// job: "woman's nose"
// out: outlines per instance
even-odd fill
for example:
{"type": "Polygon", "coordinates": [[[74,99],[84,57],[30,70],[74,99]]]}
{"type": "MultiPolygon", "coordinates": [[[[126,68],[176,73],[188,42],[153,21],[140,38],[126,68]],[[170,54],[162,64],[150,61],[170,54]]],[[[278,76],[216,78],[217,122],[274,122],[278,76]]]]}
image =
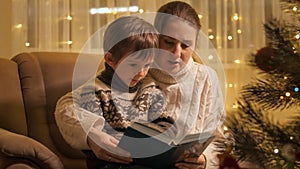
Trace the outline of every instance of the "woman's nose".
{"type": "Polygon", "coordinates": [[[181,43],[176,43],[174,46],[173,53],[178,57],[182,56],[181,55],[182,50],[181,43]]]}

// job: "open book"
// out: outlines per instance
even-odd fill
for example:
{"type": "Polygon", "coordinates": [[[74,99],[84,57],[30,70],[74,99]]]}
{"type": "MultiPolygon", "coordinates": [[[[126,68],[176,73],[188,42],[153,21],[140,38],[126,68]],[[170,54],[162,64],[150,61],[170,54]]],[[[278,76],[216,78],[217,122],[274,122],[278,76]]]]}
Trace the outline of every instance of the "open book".
{"type": "Polygon", "coordinates": [[[133,159],[133,163],[147,166],[155,168],[159,168],[163,169],[168,168],[172,168],[177,161],[182,161],[184,157],[183,154],[186,150],[190,152],[194,148],[198,149],[196,150],[195,155],[199,156],[205,149],[214,138],[215,137],[212,132],[208,132],[192,134],[187,135],[179,138],[171,136],[170,131],[154,123],[148,122],[135,122],[127,128],[123,136],[120,141],[118,146],[130,152],[133,159]]]}

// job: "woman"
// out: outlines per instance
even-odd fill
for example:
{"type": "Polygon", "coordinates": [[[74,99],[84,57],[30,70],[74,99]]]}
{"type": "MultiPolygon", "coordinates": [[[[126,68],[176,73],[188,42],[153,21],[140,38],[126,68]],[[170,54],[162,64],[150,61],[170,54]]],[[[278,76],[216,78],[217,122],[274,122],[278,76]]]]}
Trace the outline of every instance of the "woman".
{"type": "MultiPolygon", "coordinates": [[[[210,68],[204,65],[199,64],[193,61],[192,55],[196,45],[199,31],[201,26],[197,12],[187,3],[179,1],[173,1],[164,5],[159,9],[155,19],[154,24],[160,35],[159,42],[160,54],[155,57],[155,68],[149,70],[148,76],[144,81],[144,85],[148,82],[155,82],[164,93],[167,101],[167,112],[173,112],[173,115],[176,120],[175,123],[179,132],[177,137],[182,137],[188,133],[192,133],[208,131],[217,132],[217,135],[223,135],[222,125],[225,117],[222,92],[221,91],[216,73],[210,68]]],[[[182,161],[178,162],[175,166],[179,168],[218,168],[218,162],[214,145],[210,144],[203,154],[199,154],[195,156],[188,156],[182,161]]]]}

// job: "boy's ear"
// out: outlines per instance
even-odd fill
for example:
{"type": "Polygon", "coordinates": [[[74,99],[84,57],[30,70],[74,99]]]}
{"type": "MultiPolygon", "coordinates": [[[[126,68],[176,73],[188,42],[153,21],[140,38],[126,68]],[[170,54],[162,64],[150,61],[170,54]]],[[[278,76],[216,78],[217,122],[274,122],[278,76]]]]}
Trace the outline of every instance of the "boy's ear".
{"type": "Polygon", "coordinates": [[[106,52],[104,56],[104,59],[107,64],[112,67],[114,66],[113,58],[111,53],[110,52],[106,52]]]}

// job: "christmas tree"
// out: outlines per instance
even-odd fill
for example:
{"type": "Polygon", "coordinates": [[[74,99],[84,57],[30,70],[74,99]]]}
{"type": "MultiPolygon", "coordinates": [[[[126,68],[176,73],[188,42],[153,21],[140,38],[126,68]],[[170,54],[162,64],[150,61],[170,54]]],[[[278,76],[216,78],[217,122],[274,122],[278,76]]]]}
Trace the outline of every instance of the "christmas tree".
{"type": "MultiPolygon", "coordinates": [[[[280,0],[280,6],[285,16],[284,19],[272,19],[264,24],[267,40],[267,46],[250,55],[250,65],[259,70],[259,76],[247,85],[243,87],[238,100],[238,109],[227,118],[225,125],[228,129],[229,138],[220,142],[221,147],[231,150],[230,154],[226,153],[220,156],[221,162],[230,157],[240,161],[247,161],[259,168],[291,169],[300,168],[300,73],[300,57],[299,53],[300,35],[300,0],[280,0]],[[273,112],[282,113],[284,110],[288,110],[295,111],[294,116],[290,117],[285,123],[274,122],[272,119],[273,112]],[[228,141],[230,137],[234,141],[228,141]]],[[[223,162],[222,166],[227,166],[223,162]]]]}

